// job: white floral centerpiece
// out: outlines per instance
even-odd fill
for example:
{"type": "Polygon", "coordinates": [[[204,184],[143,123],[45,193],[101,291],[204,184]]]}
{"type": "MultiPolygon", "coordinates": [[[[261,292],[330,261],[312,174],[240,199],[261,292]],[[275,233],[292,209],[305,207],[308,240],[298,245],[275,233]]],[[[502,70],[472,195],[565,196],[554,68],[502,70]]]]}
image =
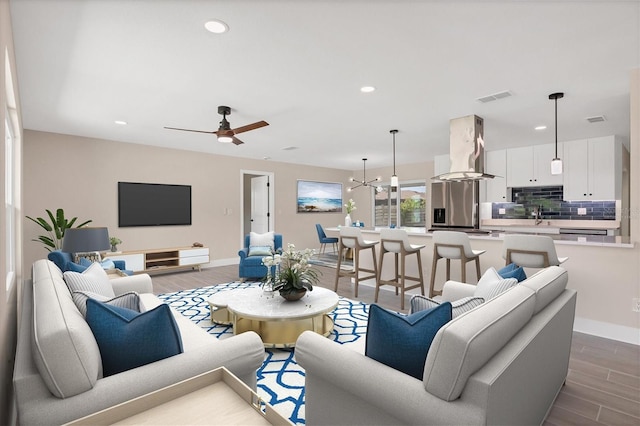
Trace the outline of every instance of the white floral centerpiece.
{"type": "Polygon", "coordinates": [[[319,281],[320,272],[313,268],[309,261],[316,251],[308,248],[302,251],[297,251],[294,244],[289,243],[286,250],[281,254],[274,254],[270,256],[263,257],[262,262],[267,268],[267,275],[262,279],[263,287],[280,292],[280,295],[289,300],[301,297],[308,291],[313,291],[313,285],[319,281]]]}

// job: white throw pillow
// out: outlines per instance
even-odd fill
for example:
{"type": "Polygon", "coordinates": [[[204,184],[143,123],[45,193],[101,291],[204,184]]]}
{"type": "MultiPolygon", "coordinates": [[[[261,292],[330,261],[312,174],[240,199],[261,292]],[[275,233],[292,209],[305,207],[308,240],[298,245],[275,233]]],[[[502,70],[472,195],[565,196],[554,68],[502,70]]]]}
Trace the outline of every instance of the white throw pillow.
{"type": "Polygon", "coordinates": [[[274,249],[274,232],[268,232],[263,234],[259,234],[254,232],[250,232],[250,242],[249,247],[262,246],[268,246],[272,249],[274,249]]]}
{"type": "Polygon", "coordinates": [[[482,276],[478,282],[474,293],[474,297],[480,297],[487,301],[497,296],[508,289],[516,285],[518,282],[516,278],[511,278],[503,279],[497,272],[494,267],[490,267],[482,276]]]}
{"type": "Polygon", "coordinates": [[[96,262],[92,264],[86,270],[81,273],[69,271],[64,272],[63,277],[71,293],[82,291],[86,291],[99,294],[110,299],[116,297],[107,274],[100,264],[96,262]]]}
{"type": "MultiPolygon", "coordinates": [[[[484,299],[480,297],[470,296],[451,302],[452,306],[452,319],[484,303],[484,299]]],[[[434,308],[444,302],[443,300],[434,300],[421,295],[415,295],[411,297],[410,306],[410,314],[424,310],[434,308]]]]}

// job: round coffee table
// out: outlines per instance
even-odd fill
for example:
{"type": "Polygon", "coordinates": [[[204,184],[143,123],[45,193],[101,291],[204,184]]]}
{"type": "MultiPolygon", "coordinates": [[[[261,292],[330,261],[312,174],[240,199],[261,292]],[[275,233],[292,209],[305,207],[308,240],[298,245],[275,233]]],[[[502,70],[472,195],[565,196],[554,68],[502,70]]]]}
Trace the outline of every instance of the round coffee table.
{"type": "Polygon", "coordinates": [[[265,347],[276,348],[287,348],[294,347],[297,339],[302,332],[310,330],[327,337],[335,327],[333,321],[328,315],[338,304],[339,298],[335,292],[321,287],[314,287],[314,291],[308,291],[302,299],[293,302],[287,301],[276,293],[269,294],[264,292],[261,287],[254,288],[230,290],[217,293],[211,296],[208,300],[212,313],[211,317],[213,322],[233,325],[234,334],[239,334],[246,331],[253,331],[260,335],[265,347]]]}

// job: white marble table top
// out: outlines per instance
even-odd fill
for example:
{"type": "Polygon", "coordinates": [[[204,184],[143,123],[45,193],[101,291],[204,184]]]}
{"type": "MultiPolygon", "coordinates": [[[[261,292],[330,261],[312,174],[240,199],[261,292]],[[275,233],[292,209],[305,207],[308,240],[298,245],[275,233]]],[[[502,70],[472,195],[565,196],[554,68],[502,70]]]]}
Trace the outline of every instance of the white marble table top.
{"type": "Polygon", "coordinates": [[[339,298],[335,292],[321,287],[316,286],[298,301],[287,301],[276,292],[271,294],[265,293],[261,287],[233,290],[216,293],[208,299],[209,304],[219,307],[226,307],[230,311],[244,318],[251,318],[261,320],[287,320],[309,318],[332,311],[338,304],[339,298]]]}

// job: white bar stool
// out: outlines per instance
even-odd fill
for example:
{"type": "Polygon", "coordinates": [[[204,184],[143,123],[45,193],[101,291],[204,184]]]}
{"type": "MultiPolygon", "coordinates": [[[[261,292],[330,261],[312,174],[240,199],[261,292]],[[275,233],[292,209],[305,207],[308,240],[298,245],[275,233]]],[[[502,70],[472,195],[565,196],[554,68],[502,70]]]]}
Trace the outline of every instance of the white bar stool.
{"type": "Polygon", "coordinates": [[[556,253],[554,241],[551,237],[539,235],[505,235],[503,242],[503,251],[502,256],[505,260],[507,265],[513,263],[519,266],[534,268],[544,268],[550,266],[557,266],[566,261],[568,257],[559,258],[556,253]]]}
{"type": "Polygon", "coordinates": [[[339,279],[343,276],[354,277],[355,283],[355,297],[358,297],[358,289],[359,281],[373,278],[377,280],[377,263],[375,253],[375,247],[379,241],[365,241],[362,236],[360,227],[341,227],[340,232],[339,247],[337,268],[334,291],[337,292],[339,279]],[[353,255],[354,269],[350,271],[342,271],[341,266],[342,257],[348,249],[353,249],[353,255]],[[373,264],[373,269],[361,268],[360,263],[359,255],[362,250],[367,250],[371,249],[373,264]],[[360,276],[360,272],[370,273],[370,275],[360,276]]]}
{"type": "Polygon", "coordinates": [[[382,229],[380,232],[380,243],[381,243],[379,267],[374,302],[378,301],[379,290],[382,285],[390,285],[395,287],[396,296],[398,293],[398,288],[400,288],[401,298],[401,309],[404,310],[405,290],[417,288],[421,288],[421,295],[425,294],[421,255],[421,250],[426,245],[411,245],[406,231],[398,229],[382,229]],[[395,261],[395,272],[394,279],[390,280],[382,280],[383,261],[385,253],[393,253],[395,261]],[[417,255],[418,277],[415,277],[406,275],[406,257],[413,254],[417,255]],[[416,281],[416,284],[408,287],[404,285],[406,280],[416,281]],[[397,260],[400,255],[400,268],[397,260]]]}
{"type": "Polygon", "coordinates": [[[475,261],[476,267],[477,279],[480,280],[480,267],[479,256],[485,252],[485,250],[472,250],[470,244],[468,235],[464,232],[452,231],[435,231],[433,234],[433,241],[434,249],[432,269],[429,293],[430,297],[441,294],[441,291],[434,291],[437,262],[440,258],[446,258],[446,281],[450,280],[450,263],[451,259],[460,259],[461,263],[461,281],[466,283],[466,262],[475,261]]]}

